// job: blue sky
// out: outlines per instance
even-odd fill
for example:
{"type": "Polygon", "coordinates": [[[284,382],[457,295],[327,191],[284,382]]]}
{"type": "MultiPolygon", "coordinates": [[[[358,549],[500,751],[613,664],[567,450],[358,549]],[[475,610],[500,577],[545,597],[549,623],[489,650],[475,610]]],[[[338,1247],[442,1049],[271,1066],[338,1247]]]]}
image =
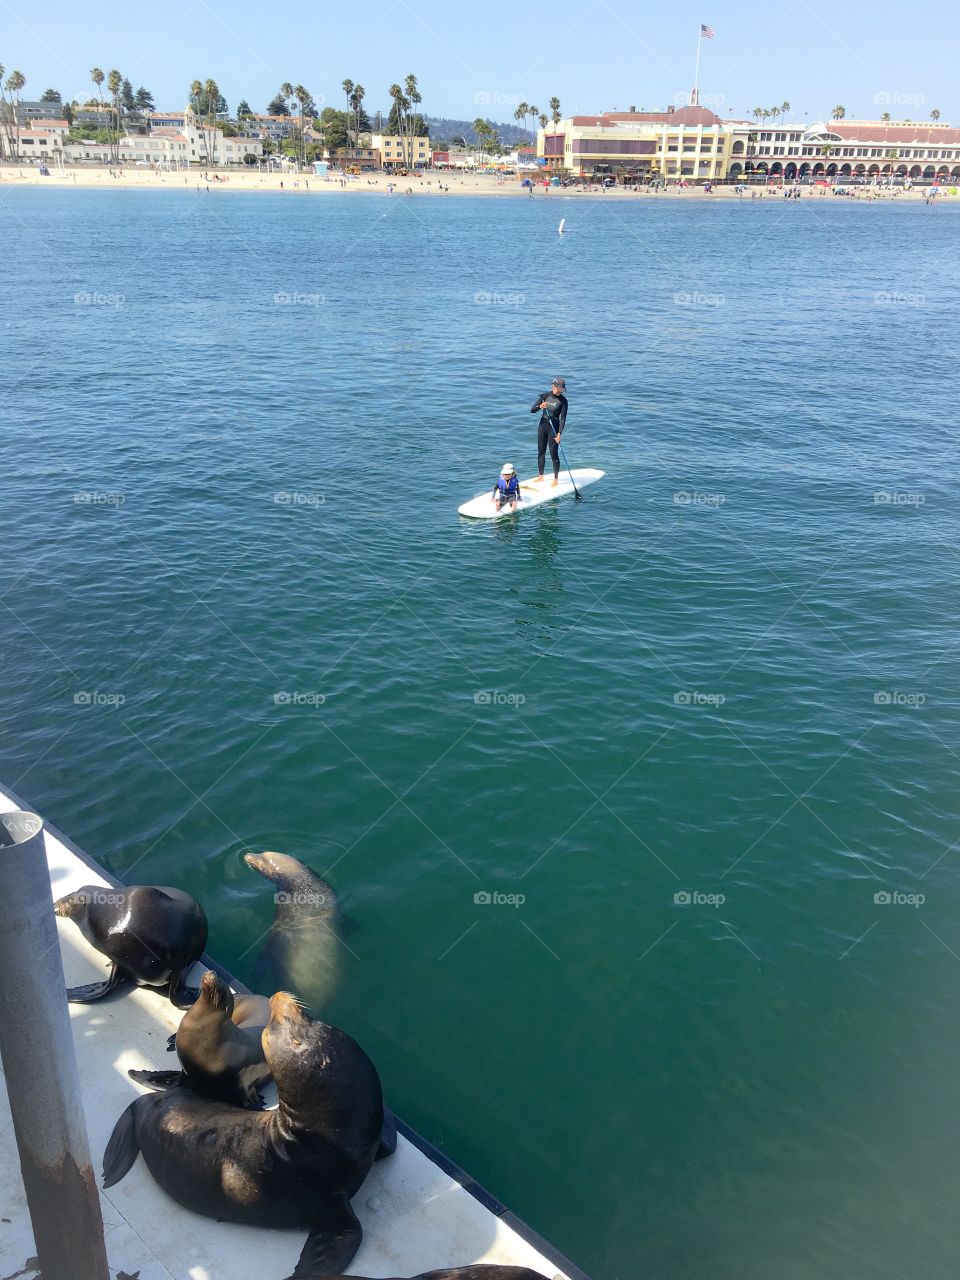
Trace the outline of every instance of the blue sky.
{"type": "Polygon", "coordinates": [[[182,108],[190,81],[214,76],[233,109],[242,97],[260,111],[284,80],[304,83],[318,101],[343,107],[342,81],[346,76],[365,85],[367,110],[389,107],[387,87],[411,71],[418,76],[427,114],[509,120],[521,98],[546,110],[550,96],[559,96],[565,114],[637,107],[652,109],[685,99],[693,79],[697,33],[701,20],[716,29],[716,39],[702,42],[701,100],[723,115],[746,115],[755,107],[791,102],[793,119],[820,119],[840,102],[851,116],[926,119],[935,106],[944,120],[960,125],[960,36],[955,5],[938,0],[915,9],[880,2],[797,0],[766,4],[711,0],[643,8],[616,0],[555,0],[549,5],[517,5],[495,0],[481,6],[453,6],[430,0],[373,0],[369,7],[291,4],[277,6],[240,0],[171,0],[110,11],[68,0],[50,0],[38,11],[5,5],[0,62],[25,73],[31,98],[50,86],[81,100],[93,91],[88,69],[117,67],[137,86],[150,88],[159,108],[182,108]]]}

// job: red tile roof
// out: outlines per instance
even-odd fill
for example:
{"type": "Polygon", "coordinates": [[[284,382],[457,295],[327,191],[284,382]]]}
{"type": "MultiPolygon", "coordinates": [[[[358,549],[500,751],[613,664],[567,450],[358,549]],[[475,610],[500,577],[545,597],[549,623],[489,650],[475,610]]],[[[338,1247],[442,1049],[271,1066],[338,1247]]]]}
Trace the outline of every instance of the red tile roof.
{"type": "Polygon", "coordinates": [[[841,121],[832,121],[827,124],[828,130],[837,134],[845,140],[880,143],[902,144],[903,146],[941,144],[946,147],[960,145],[960,128],[946,127],[932,127],[919,124],[915,126],[876,124],[859,125],[845,123],[841,121]]]}

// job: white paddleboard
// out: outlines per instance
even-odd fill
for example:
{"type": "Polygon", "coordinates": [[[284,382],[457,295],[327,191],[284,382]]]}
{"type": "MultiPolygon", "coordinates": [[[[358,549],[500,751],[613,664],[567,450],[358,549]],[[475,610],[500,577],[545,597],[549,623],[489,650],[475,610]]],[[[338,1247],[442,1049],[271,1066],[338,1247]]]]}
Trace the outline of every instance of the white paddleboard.
{"type": "MultiPolygon", "coordinates": [[[[517,502],[516,513],[541,504],[573,493],[574,489],[569,472],[562,471],[557,486],[551,485],[552,477],[546,477],[541,484],[534,477],[521,481],[520,488],[522,500],[517,502]]],[[[498,519],[513,514],[508,503],[497,509],[492,496],[493,484],[489,489],[458,508],[458,513],[463,516],[479,519],[498,519]]],[[[603,478],[606,472],[593,468],[573,469],[572,474],[578,490],[603,478]]]]}

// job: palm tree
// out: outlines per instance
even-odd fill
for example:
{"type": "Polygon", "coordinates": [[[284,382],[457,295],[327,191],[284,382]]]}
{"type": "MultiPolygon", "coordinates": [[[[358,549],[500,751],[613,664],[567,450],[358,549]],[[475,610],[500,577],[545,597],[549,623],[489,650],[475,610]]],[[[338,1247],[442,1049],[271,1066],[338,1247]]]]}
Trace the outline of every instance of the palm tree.
{"type": "Polygon", "coordinates": [[[293,87],[293,95],[297,102],[299,109],[299,162],[301,166],[305,164],[305,153],[304,124],[306,109],[312,98],[310,93],[301,83],[293,87]]]}
{"type": "Polygon", "coordinates": [[[528,114],[529,114],[529,106],[525,101],[521,101],[518,105],[514,113],[514,119],[518,121],[518,123],[523,120],[523,126],[525,132],[526,130],[526,126],[525,122],[528,114]]]}
{"type": "Polygon", "coordinates": [[[102,111],[105,110],[102,88],[105,78],[104,72],[99,67],[94,67],[91,71],[91,79],[97,88],[102,111]]]}
{"type": "Polygon", "coordinates": [[[119,164],[120,152],[120,125],[121,103],[120,98],[123,82],[123,78],[119,70],[114,69],[109,72],[107,79],[108,89],[112,97],[115,128],[115,138],[112,144],[112,148],[114,163],[119,164]]]}
{"type": "Polygon", "coordinates": [[[930,113],[931,119],[935,122],[940,119],[941,113],[939,109],[933,109],[930,113]]]}
{"type": "Polygon", "coordinates": [[[832,111],[832,119],[840,120],[846,117],[846,108],[842,105],[836,105],[832,111]]]}
{"type": "Polygon", "coordinates": [[[473,123],[473,130],[476,138],[478,150],[483,151],[486,139],[493,131],[484,118],[478,117],[473,123]]]}
{"type": "Polygon", "coordinates": [[[552,115],[552,121],[555,126],[561,121],[561,109],[559,97],[554,96],[550,99],[549,104],[552,115]]]}
{"type": "Polygon", "coordinates": [[[549,119],[547,115],[541,112],[537,118],[541,128],[545,130],[548,123],[549,123],[549,119]]]}
{"type": "Polygon", "coordinates": [[[758,123],[764,113],[764,109],[761,107],[755,107],[751,113],[755,119],[758,123]]]}
{"type": "Polygon", "coordinates": [[[890,112],[886,111],[882,113],[881,118],[882,121],[886,122],[890,121],[890,112]]]}
{"type": "Polygon", "coordinates": [[[532,123],[532,127],[531,132],[536,134],[536,122],[540,113],[538,107],[531,104],[528,108],[532,123]]]}
{"type": "Polygon", "coordinates": [[[791,105],[789,101],[785,100],[781,106],[781,114],[785,117],[789,113],[791,109],[791,105]]]}
{"type": "Polygon", "coordinates": [[[26,77],[18,70],[13,70],[5,82],[4,88],[10,92],[11,98],[12,121],[15,140],[15,148],[16,158],[20,159],[20,125],[19,114],[20,94],[26,83],[26,77]]]}
{"type": "Polygon", "coordinates": [[[413,138],[417,129],[418,129],[416,107],[422,103],[422,97],[418,90],[417,77],[412,74],[408,74],[405,81],[405,95],[408,109],[412,109],[412,115],[408,117],[408,137],[410,141],[410,159],[407,166],[412,169],[414,160],[413,149],[413,138]]]}

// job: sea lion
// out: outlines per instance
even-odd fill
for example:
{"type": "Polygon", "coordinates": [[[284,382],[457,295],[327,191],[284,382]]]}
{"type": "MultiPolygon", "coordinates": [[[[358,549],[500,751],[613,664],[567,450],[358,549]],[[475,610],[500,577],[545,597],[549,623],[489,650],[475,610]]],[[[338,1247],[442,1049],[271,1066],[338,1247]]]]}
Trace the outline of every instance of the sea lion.
{"type": "Polygon", "coordinates": [[[330,885],[296,858],[275,852],[251,853],[244,854],[245,864],[276,884],[274,919],[256,965],[256,986],[269,990],[282,985],[320,1012],[324,1009],[336,990],[339,974],[339,911],[337,895],[330,885]]]}
{"type": "Polygon", "coordinates": [[[112,963],[105,980],[69,989],[67,995],[70,1002],[89,1003],[103,998],[124,981],[151,987],[166,987],[171,1003],[180,1008],[188,1008],[196,998],[196,990],[181,988],[182,977],[200,957],[206,944],[208,928],[204,911],[192,896],[176,888],[137,885],[116,888],[88,885],[54,902],[56,915],[74,920],[86,940],[112,963]]]}
{"type": "Polygon", "coordinates": [[[184,1014],[175,1037],[175,1046],[181,1065],[181,1071],[130,1070],[127,1074],[138,1083],[157,1089],[168,1089],[182,1085],[198,1093],[233,1105],[255,1107],[263,1104],[257,1091],[271,1077],[263,1055],[262,1032],[270,1017],[269,1001],[265,997],[253,995],[236,996],[225,981],[211,970],[202,976],[197,1002],[184,1014]]]}
{"type": "Polygon", "coordinates": [[[103,1188],[118,1184],[142,1152],[148,1168],[164,1191],[189,1209],[215,1219],[266,1228],[310,1228],[295,1274],[297,1280],[340,1274],[350,1263],[362,1241],[362,1229],[349,1203],[368,1174],[380,1144],[384,1115],[381,1085],[376,1068],[358,1044],[342,1030],[309,1017],[294,996],[280,991],[271,998],[271,1018],[262,1035],[264,1055],[279,1092],[279,1107],[269,1111],[241,1110],[181,1088],[140,1096],[120,1116],[104,1154],[103,1188]]]}

